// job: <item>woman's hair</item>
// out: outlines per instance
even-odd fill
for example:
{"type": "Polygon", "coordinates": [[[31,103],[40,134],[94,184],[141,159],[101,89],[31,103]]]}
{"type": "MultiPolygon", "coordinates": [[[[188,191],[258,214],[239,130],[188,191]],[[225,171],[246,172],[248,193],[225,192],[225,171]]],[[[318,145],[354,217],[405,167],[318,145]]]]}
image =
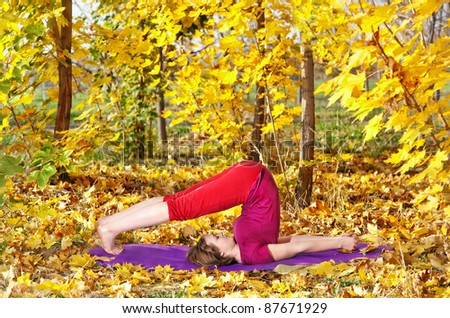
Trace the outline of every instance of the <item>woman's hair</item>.
{"type": "Polygon", "coordinates": [[[187,253],[187,259],[191,262],[198,265],[203,266],[213,266],[228,265],[237,261],[232,257],[223,257],[215,246],[209,246],[205,240],[203,236],[195,246],[191,247],[187,253]]]}

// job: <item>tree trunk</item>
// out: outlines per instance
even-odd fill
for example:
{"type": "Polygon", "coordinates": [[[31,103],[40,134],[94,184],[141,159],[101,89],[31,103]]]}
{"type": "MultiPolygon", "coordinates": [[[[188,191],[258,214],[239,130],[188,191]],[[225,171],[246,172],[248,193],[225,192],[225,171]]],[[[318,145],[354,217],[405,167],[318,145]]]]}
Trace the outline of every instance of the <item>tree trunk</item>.
{"type": "Polygon", "coordinates": [[[311,202],[311,198],[313,182],[313,166],[308,163],[314,159],[315,122],[314,80],[314,65],[312,51],[308,44],[304,44],[302,47],[303,58],[302,77],[302,123],[300,161],[301,159],[299,174],[299,183],[296,190],[296,197],[300,207],[305,207],[309,206],[311,202]]]}
{"type": "MultiPolygon", "coordinates": [[[[433,16],[434,22],[432,26],[433,28],[433,33],[436,36],[432,39],[432,43],[435,43],[435,39],[437,39],[441,38],[441,30],[445,29],[447,28],[444,28],[445,24],[444,7],[443,5],[440,10],[436,13],[433,14],[433,16]]],[[[441,97],[441,90],[439,89],[434,92],[434,100],[439,101],[441,97]]]]}
{"type": "MultiPolygon", "coordinates": [[[[264,83],[258,83],[256,89],[255,109],[254,113],[251,150],[249,160],[260,161],[260,154],[262,150],[262,137],[261,128],[265,122],[265,97],[266,91],[264,83]]],[[[265,28],[265,15],[264,10],[259,3],[261,11],[257,19],[257,29],[260,30],[265,28]]],[[[264,55],[265,51],[264,47],[260,47],[260,51],[261,59],[264,55]]]]}
{"type": "MultiPolygon", "coordinates": [[[[135,146],[134,150],[135,154],[135,158],[139,160],[141,159],[145,159],[145,127],[144,122],[138,117],[142,117],[140,116],[136,116],[134,122],[134,141],[135,146]]],[[[143,103],[143,96],[138,96],[138,111],[140,115],[143,111],[144,106],[145,107],[143,103]]]]}
{"type": "Polygon", "coordinates": [[[168,143],[167,136],[166,122],[165,118],[161,116],[163,112],[165,109],[165,103],[164,92],[160,87],[158,92],[159,96],[159,99],[157,113],[158,111],[158,134],[160,141],[164,144],[168,143]]]}
{"type": "MultiPolygon", "coordinates": [[[[158,95],[159,99],[157,107],[157,118],[158,136],[161,143],[161,153],[164,159],[167,155],[167,145],[168,141],[167,136],[166,119],[162,115],[165,109],[165,101],[163,85],[164,85],[162,79],[158,88],[158,95]]],[[[159,48],[160,68],[160,77],[162,78],[165,72],[164,59],[163,48],[159,48]]]]}
{"type": "Polygon", "coordinates": [[[69,129],[70,125],[70,115],[72,103],[72,61],[70,56],[72,43],[72,0],[62,0],[62,5],[65,9],[63,12],[63,17],[67,20],[67,24],[61,27],[61,31],[59,31],[57,22],[55,20],[54,31],[57,49],[57,55],[59,60],[58,64],[59,84],[59,94],[54,135],[56,139],[61,139],[69,129]]]}
{"type": "Polygon", "coordinates": [[[253,122],[252,141],[252,147],[249,160],[260,161],[260,155],[263,147],[262,142],[262,135],[261,128],[265,121],[264,107],[265,103],[264,104],[265,87],[261,85],[257,85],[256,93],[257,95],[255,102],[255,109],[253,122]]]}

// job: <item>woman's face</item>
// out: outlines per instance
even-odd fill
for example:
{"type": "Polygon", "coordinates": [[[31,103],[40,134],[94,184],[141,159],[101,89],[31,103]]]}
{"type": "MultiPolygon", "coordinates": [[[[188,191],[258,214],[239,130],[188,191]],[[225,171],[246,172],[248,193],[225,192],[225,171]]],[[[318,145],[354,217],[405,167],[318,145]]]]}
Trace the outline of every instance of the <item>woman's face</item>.
{"type": "Polygon", "coordinates": [[[236,243],[233,237],[229,236],[225,236],[222,234],[218,234],[220,235],[206,235],[204,238],[207,245],[216,247],[222,255],[223,256],[227,256],[235,246],[237,244],[236,243]]]}

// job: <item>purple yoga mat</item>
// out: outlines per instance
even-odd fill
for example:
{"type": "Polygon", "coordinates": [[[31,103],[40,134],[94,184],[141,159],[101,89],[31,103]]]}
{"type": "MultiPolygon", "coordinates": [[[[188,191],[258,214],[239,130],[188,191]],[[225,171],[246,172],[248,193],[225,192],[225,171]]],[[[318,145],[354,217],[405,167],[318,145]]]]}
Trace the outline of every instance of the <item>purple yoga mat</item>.
{"type": "MultiPolygon", "coordinates": [[[[90,255],[95,256],[112,258],[110,261],[98,260],[98,264],[105,266],[128,263],[135,265],[140,265],[148,269],[152,269],[159,265],[165,267],[167,264],[175,270],[188,270],[200,268],[200,266],[190,263],[186,258],[186,253],[189,248],[188,246],[167,246],[155,244],[129,244],[123,246],[123,252],[116,256],[106,253],[102,248],[97,246],[90,250],[90,255]]],[[[379,247],[369,252],[362,254],[359,250],[366,247],[366,244],[360,244],[355,252],[351,253],[343,253],[336,250],[330,250],[321,252],[307,253],[302,253],[292,258],[270,263],[251,265],[237,264],[237,263],[217,268],[222,271],[234,271],[273,270],[278,264],[291,265],[299,265],[318,264],[322,262],[332,260],[336,263],[348,262],[353,259],[360,258],[376,258],[380,256],[383,250],[388,249],[385,247],[379,247]]]]}

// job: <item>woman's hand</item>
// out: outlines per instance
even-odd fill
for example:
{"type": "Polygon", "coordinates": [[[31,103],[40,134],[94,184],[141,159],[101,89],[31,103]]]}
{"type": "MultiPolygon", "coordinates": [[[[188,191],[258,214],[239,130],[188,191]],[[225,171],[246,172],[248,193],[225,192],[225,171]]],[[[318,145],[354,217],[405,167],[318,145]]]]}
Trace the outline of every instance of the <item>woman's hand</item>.
{"type": "Polygon", "coordinates": [[[353,251],[354,250],[356,249],[359,243],[359,240],[356,234],[352,233],[353,234],[344,234],[339,237],[340,239],[340,249],[349,250],[353,251]]]}

